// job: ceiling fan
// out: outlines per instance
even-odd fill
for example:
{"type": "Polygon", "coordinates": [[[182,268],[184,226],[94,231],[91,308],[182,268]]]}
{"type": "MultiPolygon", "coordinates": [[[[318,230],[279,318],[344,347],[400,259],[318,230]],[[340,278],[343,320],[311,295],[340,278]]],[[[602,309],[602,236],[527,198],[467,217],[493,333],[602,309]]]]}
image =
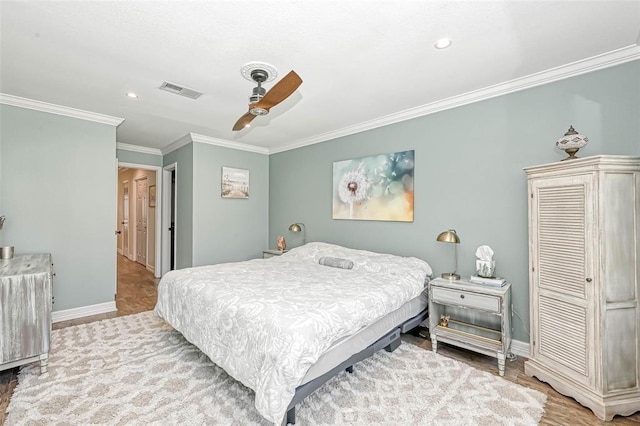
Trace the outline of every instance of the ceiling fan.
{"type": "Polygon", "coordinates": [[[271,108],[282,102],[292,94],[302,83],[302,79],[292,70],[272,87],[268,92],[262,87],[262,83],[269,80],[270,74],[266,68],[257,68],[250,71],[250,78],[257,83],[257,87],[254,88],[250,97],[249,109],[247,113],[240,117],[233,127],[233,131],[238,131],[248,127],[249,123],[257,116],[267,115],[271,108]]]}

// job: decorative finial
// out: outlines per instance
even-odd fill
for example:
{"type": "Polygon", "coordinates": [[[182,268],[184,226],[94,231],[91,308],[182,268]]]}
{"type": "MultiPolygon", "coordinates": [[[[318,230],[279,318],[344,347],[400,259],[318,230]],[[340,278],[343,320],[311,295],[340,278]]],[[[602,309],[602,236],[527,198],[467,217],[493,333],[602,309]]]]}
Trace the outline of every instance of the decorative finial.
{"type": "Polygon", "coordinates": [[[573,135],[574,134],[578,134],[578,131],[577,133],[571,124],[570,127],[566,133],[565,132],[565,136],[573,135]]]}

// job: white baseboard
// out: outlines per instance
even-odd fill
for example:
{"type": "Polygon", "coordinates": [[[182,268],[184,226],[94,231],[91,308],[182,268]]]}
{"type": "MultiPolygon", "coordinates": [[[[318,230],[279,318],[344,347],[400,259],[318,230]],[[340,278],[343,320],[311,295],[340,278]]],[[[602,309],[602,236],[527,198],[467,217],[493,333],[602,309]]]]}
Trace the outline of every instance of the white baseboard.
{"type": "Polygon", "coordinates": [[[103,303],[58,311],[52,312],[52,322],[55,323],[74,319],[89,316],[117,311],[116,305],[115,301],[103,303]]]}
{"type": "Polygon", "coordinates": [[[512,340],[510,349],[513,354],[526,358],[530,358],[530,344],[527,342],[520,341],[516,340],[512,340]]]}
{"type": "Polygon", "coordinates": [[[146,269],[151,272],[155,274],[155,267],[150,265],[146,265],[146,269]]]}
{"type": "Polygon", "coordinates": [[[118,248],[117,251],[118,254],[123,255],[123,253],[122,249],[118,248]]]}

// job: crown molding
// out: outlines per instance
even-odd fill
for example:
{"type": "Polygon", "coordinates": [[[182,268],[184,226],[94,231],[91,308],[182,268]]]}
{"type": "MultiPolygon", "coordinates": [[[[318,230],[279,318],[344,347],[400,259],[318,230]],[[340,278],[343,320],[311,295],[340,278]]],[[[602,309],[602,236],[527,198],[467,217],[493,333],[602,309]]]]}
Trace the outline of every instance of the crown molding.
{"type": "Polygon", "coordinates": [[[180,138],[168,145],[162,148],[161,151],[162,155],[165,155],[182,147],[192,142],[191,134],[189,133],[184,136],[180,138]]]}
{"type": "Polygon", "coordinates": [[[239,150],[246,151],[268,155],[270,150],[268,148],[252,145],[210,137],[193,133],[190,133],[193,142],[196,142],[223,147],[239,150]]]}
{"type": "Polygon", "coordinates": [[[640,45],[631,45],[620,49],[568,64],[495,85],[413,108],[355,125],[303,139],[269,149],[269,154],[274,154],[334,139],[431,114],[500,96],[572,77],[640,59],[640,45]]]}
{"type": "Polygon", "coordinates": [[[116,142],[116,149],[153,155],[162,155],[162,151],[160,149],[147,147],[142,146],[116,142]]]}
{"type": "Polygon", "coordinates": [[[253,152],[268,155],[269,151],[267,148],[230,141],[222,139],[215,138],[194,133],[188,133],[188,134],[161,149],[162,154],[165,155],[192,142],[197,143],[201,143],[239,150],[253,152]]]}
{"type": "Polygon", "coordinates": [[[96,113],[44,102],[20,97],[2,93],[0,93],[0,104],[4,104],[33,110],[75,118],[114,126],[119,126],[125,119],[96,113]]]}

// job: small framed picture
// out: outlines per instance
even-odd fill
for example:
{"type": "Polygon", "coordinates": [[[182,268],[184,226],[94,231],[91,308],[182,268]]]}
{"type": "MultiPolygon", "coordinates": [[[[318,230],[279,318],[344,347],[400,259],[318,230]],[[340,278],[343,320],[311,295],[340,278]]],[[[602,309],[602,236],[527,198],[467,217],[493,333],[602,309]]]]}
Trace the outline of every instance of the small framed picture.
{"type": "Polygon", "coordinates": [[[249,198],[249,170],[227,167],[222,167],[222,175],[221,194],[222,198],[238,198],[245,199],[249,198]]]}
{"type": "Polygon", "coordinates": [[[149,207],[156,207],[156,185],[152,185],[150,186],[149,187],[149,207]]]}

